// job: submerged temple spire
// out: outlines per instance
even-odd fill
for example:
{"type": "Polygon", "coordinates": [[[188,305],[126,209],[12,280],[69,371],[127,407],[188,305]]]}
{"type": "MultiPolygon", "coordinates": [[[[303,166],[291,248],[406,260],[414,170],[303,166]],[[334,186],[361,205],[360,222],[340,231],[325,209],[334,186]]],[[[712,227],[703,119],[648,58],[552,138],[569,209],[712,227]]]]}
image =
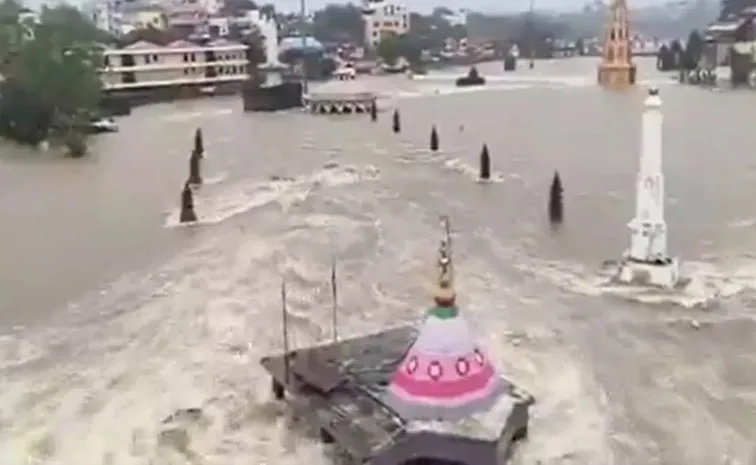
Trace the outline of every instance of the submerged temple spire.
{"type": "Polygon", "coordinates": [[[610,14],[606,25],[603,54],[598,69],[598,83],[604,87],[619,89],[629,87],[635,83],[636,68],[632,61],[630,34],[628,11],[626,0],[613,0],[609,8],[610,14]]]}
{"type": "Polygon", "coordinates": [[[431,420],[454,421],[491,409],[507,389],[491,362],[475,340],[467,322],[460,313],[456,304],[456,294],[453,287],[453,268],[449,220],[444,218],[446,237],[441,243],[438,262],[438,287],[434,296],[435,306],[430,308],[414,342],[398,365],[392,377],[384,399],[385,404],[407,420],[431,420]]]}

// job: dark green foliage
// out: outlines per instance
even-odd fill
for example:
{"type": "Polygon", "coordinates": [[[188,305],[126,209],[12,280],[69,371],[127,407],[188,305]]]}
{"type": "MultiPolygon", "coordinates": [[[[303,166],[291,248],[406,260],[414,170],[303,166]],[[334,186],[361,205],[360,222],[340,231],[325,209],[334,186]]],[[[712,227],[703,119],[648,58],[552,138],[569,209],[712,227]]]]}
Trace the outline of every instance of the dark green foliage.
{"type": "Polygon", "coordinates": [[[409,34],[403,35],[388,35],[381,40],[378,45],[376,51],[377,55],[388,65],[394,65],[402,56],[409,64],[418,64],[421,60],[421,48],[415,39],[409,34]]]}
{"type": "Polygon", "coordinates": [[[438,151],[439,149],[439,138],[435,125],[432,128],[430,136],[430,150],[434,152],[438,151]]]}
{"type": "Polygon", "coordinates": [[[723,21],[736,18],[745,8],[756,6],[756,0],[720,0],[720,12],[719,19],[723,21]]]}
{"type": "Polygon", "coordinates": [[[46,139],[62,143],[69,148],[71,156],[82,156],[86,149],[84,129],[96,111],[101,95],[101,83],[96,71],[101,59],[95,41],[107,39],[74,8],[64,5],[43,9],[38,25],[21,19],[17,9],[18,3],[7,0],[0,5],[0,60],[5,81],[0,84],[0,135],[27,144],[37,144],[46,139]]]}
{"type": "Polygon", "coordinates": [[[481,180],[489,180],[491,175],[490,165],[491,163],[488,149],[487,144],[484,144],[480,155],[480,171],[479,175],[481,180]]]}
{"type": "Polygon", "coordinates": [[[691,70],[696,69],[703,53],[705,43],[698,30],[692,30],[689,35],[683,55],[683,66],[687,69],[691,70]]]}
{"type": "Polygon", "coordinates": [[[351,3],[345,5],[337,4],[329,4],[323,9],[315,12],[313,19],[312,30],[313,36],[323,43],[334,42],[351,42],[362,46],[364,39],[364,22],[361,8],[351,3]]]}

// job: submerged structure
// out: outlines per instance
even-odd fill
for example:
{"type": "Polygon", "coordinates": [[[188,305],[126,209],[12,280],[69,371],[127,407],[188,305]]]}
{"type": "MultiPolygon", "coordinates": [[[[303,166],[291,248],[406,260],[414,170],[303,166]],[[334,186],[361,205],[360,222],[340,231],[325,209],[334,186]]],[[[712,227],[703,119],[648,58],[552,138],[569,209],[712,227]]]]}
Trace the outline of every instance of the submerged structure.
{"type": "Polygon", "coordinates": [[[500,375],[483,349],[477,343],[455,300],[452,278],[451,244],[447,226],[447,238],[442,242],[439,263],[439,288],[422,324],[418,327],[406,326],[339,342],[336,337],[335,271],[332,275],[334,295],[334,342],[302,349],[288,350],[285,297],[283,310],[284,330],[284,354],[263,357],[261,364],[273,376],[273,393],[278,400],[287,398],[296,412],[318,430],[323,442],[334,445],[347,463],[380,465],[419,464],[495,465],[504,464],[511,453],[514,441],[527,437],[530,406],[535,399],[500,375]]]}
{"type": "Polygon", "coordinates": [[[636,77],[636,67],[632,60],[632,56],[627,5],[625,0],[612,0],[610,7],[610,15],[607,26],[602,58],[598,68],[598,83],[603,87],[615,89],[622,89],[634,85],[636,77]]]}
{"type": "Polygon", "coordinates": [[[668,252],[667,228],[664,212],[665,195],[664,190],[664,179],[662,169],[662,146],[663,118],[661,110],[662,103],[657,90],[652,88],[644,103],[645,108],[642,118],[642,136],[639,173],[637,177],[636,192],[636,215],[628,224],[631,235],[629,250],[625,253],[619,269],[618,278],[621,283],[638,284],[669,288],[675,287],[680,279],[679,260],[675,257],[671,257],[668,252]]]}
{"type": "Polygon", "coordinates": [[[338,80],[321,84],[314,90],[303,95],[303,99],[305,110],[314,114],[335,115],[369,114],[372,108],[377,106],[377,95],[369,90],[365,83],[353,80],[348,81],[338,80]]]}

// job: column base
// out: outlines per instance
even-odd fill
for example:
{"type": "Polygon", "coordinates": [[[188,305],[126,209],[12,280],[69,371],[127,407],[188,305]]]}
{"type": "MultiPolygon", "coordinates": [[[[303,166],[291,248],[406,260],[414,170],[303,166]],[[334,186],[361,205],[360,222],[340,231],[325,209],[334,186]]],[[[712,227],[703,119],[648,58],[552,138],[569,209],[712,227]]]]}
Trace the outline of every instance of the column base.
{"type": "Polygon", "coordinates": [[[620,264],[618,274],[616,278],[618,282],[625,284],[671,289],[677,286],[680,282],[680,266],[679,259],[675,257],[662,262],[648,262],[636,260],[625,257],[620,264]]]}

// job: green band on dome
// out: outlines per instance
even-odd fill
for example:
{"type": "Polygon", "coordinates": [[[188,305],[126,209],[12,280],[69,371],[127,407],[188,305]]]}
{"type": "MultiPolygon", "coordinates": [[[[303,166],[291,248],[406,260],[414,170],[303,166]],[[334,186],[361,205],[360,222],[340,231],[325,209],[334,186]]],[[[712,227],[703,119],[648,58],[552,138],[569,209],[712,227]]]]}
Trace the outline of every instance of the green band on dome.
{"type": "Polygon", "coordinates": [[[428,314],[441,319],[449,319],[454,318],[458,316],[459,312],[456,306],[442,307],[438,306],[432,308],[428,310],[428,314]]]}

